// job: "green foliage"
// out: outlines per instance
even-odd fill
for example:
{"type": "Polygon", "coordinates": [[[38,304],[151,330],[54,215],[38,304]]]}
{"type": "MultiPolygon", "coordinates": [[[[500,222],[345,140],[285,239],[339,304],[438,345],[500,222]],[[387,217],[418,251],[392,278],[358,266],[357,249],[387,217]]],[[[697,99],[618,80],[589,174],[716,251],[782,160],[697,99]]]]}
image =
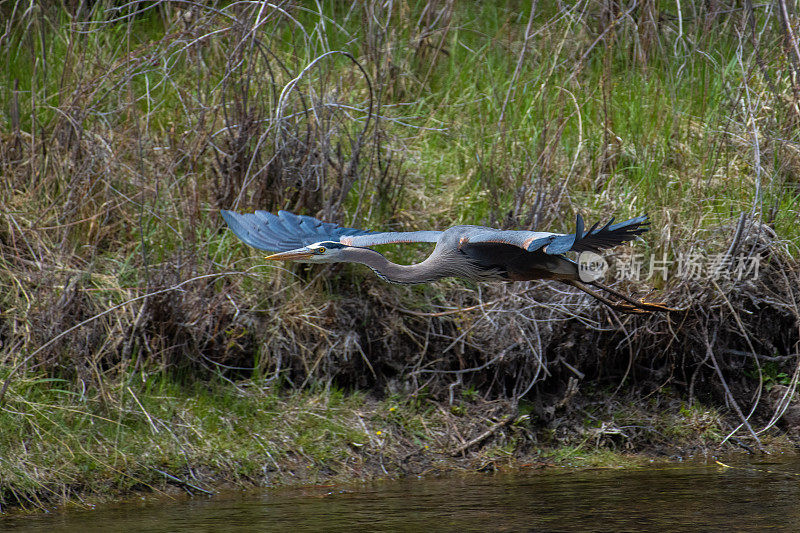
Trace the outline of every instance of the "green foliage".
{"type": "Polygon", "coordinates": [[[353,413],[364,405],[362,395],[345,395],[339,391],[322,391],[283,395],[275,389],[252,387],[237,390],[221,382],[185,386],[160,375],[134,375],[103,396],[70,389],[63,379],[33,378],[14,382],[7,394],[6,403],[0,413],[0,446],[4,451],[0,460],[0,475],[6,487],[12,487],[22,495],[46,494],[64,484],[97,493],[110,484],[123,490],[133,485],[159,483],[158,469],[179,473],[189,464],[203,463],[217,471],[214,477],[223,476],[236,481],[247,475],[263,474],[263,460],[284,461],[287,456],[300,456],[309,464],[332,464],[349,459],[354,445],[362,446],[370,442],[353,413]]]}
{"type": "Polygon", "coordinates": [[[753,368],[744,372],[746,376],[756,381],[760,380],[764,388],[768,393],[775,385],[789,385],[791,382],[791,376],[786,372],[781,370],[780,366],[776,362],[768,361],[762,364],[758,367],[754,366],[753,368]]]}

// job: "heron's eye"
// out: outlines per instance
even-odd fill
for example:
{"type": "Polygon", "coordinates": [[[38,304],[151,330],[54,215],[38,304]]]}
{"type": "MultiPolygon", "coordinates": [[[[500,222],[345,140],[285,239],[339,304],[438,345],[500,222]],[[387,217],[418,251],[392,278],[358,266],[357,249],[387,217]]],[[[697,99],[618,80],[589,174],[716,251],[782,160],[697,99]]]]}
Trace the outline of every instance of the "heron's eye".
{"type": "Polygon", "coordinates": [[[320,254],[324,254],[326,252],[326,248],[323,246],[319,246],[316,251],[320,254]]]}

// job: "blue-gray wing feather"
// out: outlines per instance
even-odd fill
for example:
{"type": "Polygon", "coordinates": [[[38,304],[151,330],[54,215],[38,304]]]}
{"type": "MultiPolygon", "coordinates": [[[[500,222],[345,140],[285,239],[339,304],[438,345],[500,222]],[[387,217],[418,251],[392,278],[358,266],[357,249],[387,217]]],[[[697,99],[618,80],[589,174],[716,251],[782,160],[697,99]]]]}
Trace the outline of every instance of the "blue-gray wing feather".
{"type": "Polygon", "coordinates": [[[350,246],[369,247],[382,244],[423,242],[432,243],[436,243],[443,232],[430,230],[428,231],[398,232],[392,232],[376,233],[352,236],[347,236],[340,241],[350,246]]]}
{"type": "MultiPolygon", "coordinates": [[[[595,224],[590,230],[579,237],[577,231],[569,250],[577,252],[590,251],[598,253],[604,249],[610,248],[632,240],[649,230],[649,221],[647,215],[642,215],[614,225],[613,224],[613,218],[606,224],[602,228],[596,229],[599,224],[595,224]]],[[[549,246],[546,253],[562,253],[564,252],[551,251],[549,246]]]]}
{"type": "Polygon", "coordinates": [[[277,215],[266,211],[255,211],[254,213],[242,214],[231,211],[221,210],[222,215],[229,227],[242,241],[251,246],[263,250],[278,252],[293,250],[318,242],[328,241],[339,242],[352,246],[367,247],[376,245],[403,242],[436,242],[441,232],[435,231],[407,232],[376,232],[354,228],[343,227],[333,223],[325,222],[309,216],[297,215],[284,211],[279,211],[277,215]]]}
{"type": "Polygon", "coordinates": [[[331,241],[338,242],[343,237],[358,235],[368,235],[375,232],[353,228],[342,227],[332,223],[324,222],[309,216],[297,215],[284,211],[279,211],[277,215],[264,211],[256,211],[252,213],[242,214],[231,211],[221,210],[222,215],[229,227],[242,241],[251,246],[263,250],[278,252],[293,250],[321,241],[331,241]]]}
{"type": "MultiPolygon", "coordinates": [[[[327,241],[340,242],[349,246],[368,247],[383,244],[410,242],[438,242],[442,235],[442,231],[378,232],[344,227],[308,216],[279,211],[277,215],[264,211],[245,214],[222,210],[222,215],[233,232],[246,244],[259,249],[278,252],[293,250],[318,242],[327,241]]],[[[539,251],[556,256],[571,251],[579,252],[588,251],[598,252],[631,240],[649,229],[649,223],[646,214],[612,226],[613,219],[599,229],[599,222],[585,232],[583,218],[578,213],[575,233],[567,234],[518,230],[501,230],[477,226],[461,226],[465,233],[459,245],[486,243],[501,243],[516,246],[530,252],[539,251]]]]}
{"type": "Polygon", "coordinates": [[[489,228],[476,228],[463,238],[462,244],[493,243],[502,243],[517,246],[529,252],[540,251],[552,255],[559,255],[571,251],[579,252],[588,251],[599,252],[604,249],[610,248],[631,240],[649,229],[649,222],[646,214],[612,226],[613,219],[599,229],[599,222],[584,232],[584,221],[579,213],[576,219],[576,232],[571,234],[514,230],[500,230],[489,228]]]}
{"type": "Polygon", "coordinates": [[[477,227],[469,227],[461,241],[461,245],[484,243],[490,243],[507,244],[519,247],[528,251],[536,251],[551,243],[559,234],[547,232],[539,232],[520,230],[500,230],[491,228],[477,227]]]}

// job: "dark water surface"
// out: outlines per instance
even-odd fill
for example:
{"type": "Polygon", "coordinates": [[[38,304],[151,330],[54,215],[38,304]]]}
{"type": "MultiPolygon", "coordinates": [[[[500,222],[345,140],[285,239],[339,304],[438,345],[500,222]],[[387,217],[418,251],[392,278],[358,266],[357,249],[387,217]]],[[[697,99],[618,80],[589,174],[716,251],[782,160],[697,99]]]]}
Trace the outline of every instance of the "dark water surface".
{"type": "Polygon", "coordinates": [[[623,470],[585,470],[551,469],[512,474],[415,479],[347,486],[274,489],[254,494],[194,498],[187,501],[130,503],[95,510],[0,518],[0,530],[39,532],[124,532],[319,531],[563,531],[800,531],[800,458],[794,457],[730,463],[730,469],[711,463],[675,464],[623,470]]]}

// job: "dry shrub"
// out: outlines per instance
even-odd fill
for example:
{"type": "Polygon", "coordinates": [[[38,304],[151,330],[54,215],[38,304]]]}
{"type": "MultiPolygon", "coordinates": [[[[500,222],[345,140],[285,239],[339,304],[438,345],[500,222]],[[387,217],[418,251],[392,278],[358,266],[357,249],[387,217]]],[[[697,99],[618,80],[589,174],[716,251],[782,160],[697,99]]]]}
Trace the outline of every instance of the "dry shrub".
{"type": "MultiPolygon", "coordinates": [[[[686,310],[669,316],[620,317],[578,294],[549,284],[465,286],[447,281],[425,289],[392,287],[348,270],[293,267],[285,277],[224,270],[241,262],[242,247],[227,234],[216,214],[220,208],[290,210],[354,225],[377,221],[386,229],[401,229],[413,215],[402,212],[405,168],[381,113],[387,102],[423,91],[428,77],[447,53],[446,37],[453,23],[454,2],[430,2],[417,20],[393,24],[385,2],[363,4],[365,60],[327,48],[294,20],[301,4],[221,3],[97,3],[74,10],[66,31],[57,21],[58,7],[37,7],[26,21],[55,41],[63,31],[73,39],[53,83],[25,94],[12,88],[11,129],[1,132],[0,165],[11,186],[0,192],[4,217],[0,230],[3,363],[76,376],[97,385],[132,369],[182,367],[202,378],[212,373],[239,377],[253,373],[300,387],[314,381],[375,390],[433,394],[444,399],[471,387],[487,398],[510,398],[514,404],[531,392],[558,395],[572,381],[617,385],[630,382],[646,394],[666,385],[683,390],[690,400],[702,393],[714,401],[750,405],[754,382],[732,379],[761,361],[777,361],[797,384],[798,265],[766,226],[755,224],[708,239],[734,254],[742,251],[763,261],[758,279],[716,283],[708,280],[670,282],[661,296],[669,304],[686,310]],[[148,16],[158,16],[165,30],[160,37],[115,51],[96,42],[110,26],[126,32],[148,16]],[[412,55],[398,53],[399,24],[412,24],[412,55]],[[303,42],[289,54],[273,45],[276,38],[303,42]],[[414,73],[420,84],[410,88],[406,73],[414,73]]],[[[581,112],[566,89],[560,89],[556,119],[545,126],[538,146],[519,146],[501,114],[496,141],[481,157],[480,181],[490,200],[486,222],[512,227],[541,227],[569,210],[571,186],[592,183],[599,190],[621,156],[609,138],[599,153],[567,160],[559,149],[571,113],[581,112]]],[[[577,24],[580,39],[564,45],[576,56],[575,77],[600,43],[637,42],[630,54],[649,65],[664,35],[678,27],[646,1],[636,12],[613,1],[593,6],[577,24]]],[[[27,35],[3,36],[16,52],[39,46],[27,35]]],[[[520,66],[529,59],[533,44],[525,34],[515,50],[520,66]]],[[[707,13],[706,24],[728,26],[732,19],[707,13]]],[[[500,97],[513,103],[514,84],[500,97]]]]}

